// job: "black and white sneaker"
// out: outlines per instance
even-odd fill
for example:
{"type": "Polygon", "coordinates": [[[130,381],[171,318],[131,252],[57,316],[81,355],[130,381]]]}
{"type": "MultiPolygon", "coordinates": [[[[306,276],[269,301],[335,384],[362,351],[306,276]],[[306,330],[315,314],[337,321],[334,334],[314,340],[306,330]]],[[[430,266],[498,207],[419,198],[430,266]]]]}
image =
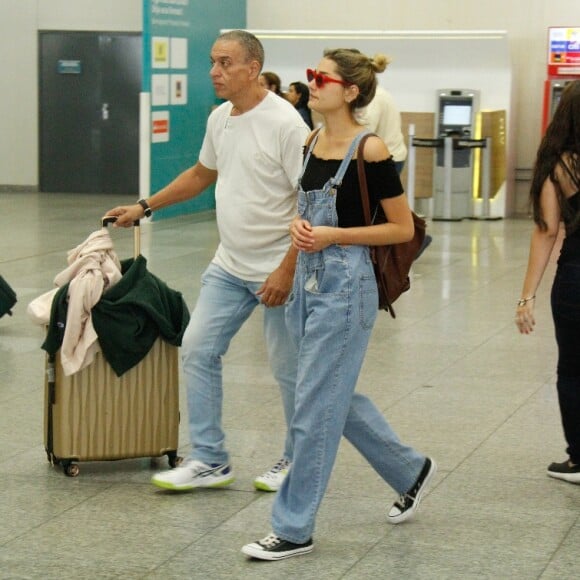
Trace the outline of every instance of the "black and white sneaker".
{"type": "Polygon", "coordinates": [[[551,463],[547,470],[547,475],[551,477],[563,480],[572,483],[580,484],[580,465],[571,466],[569,461],[567,460],[561,463],[551,463]]]}
{"type": "Polygon", "coordinates": [[[387,516],[387,520],[391,523],[396,524],[406,521],[414,515],[427,488],[437,471],[437,466],[434,460],[430,458],[426,458],[424,465],[414,486],[394,503],[387,516]]]}
{"type": "Polygon", "coordinates": [[[272,533],[261,540],[243,546],[241,550],[245,555],[258,559],[271,561],[280,560],[295,556],[306,554],[313,550],[313,543],[311,538],[305,544],[297,544],[282,539],[272,533]]]}

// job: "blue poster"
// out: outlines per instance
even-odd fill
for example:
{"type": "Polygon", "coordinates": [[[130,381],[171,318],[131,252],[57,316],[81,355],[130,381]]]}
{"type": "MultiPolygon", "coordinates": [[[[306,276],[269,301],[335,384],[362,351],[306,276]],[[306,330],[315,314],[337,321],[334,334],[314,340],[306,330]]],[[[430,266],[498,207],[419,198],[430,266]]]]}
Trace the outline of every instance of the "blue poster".
{"type": "MultiPolygon", "coordinates": [[[[222,0],[210,2],[206,0],[144,0],[143,51],[144,59],[143,92],[150,94],[151,135],[150,152],[150,195],[166,185],[186,169],[196,163],[205,131],[207,119],[216,100],[209,76],[210,64],[209,56],[211,48],[221,29],[236,28],[246,28],[246,0],[222,0]]],[[[154,219],[161,219],[177,215],[216,208],[214,192],[212,187],[196,198],[155,212],[154,219]]]]}

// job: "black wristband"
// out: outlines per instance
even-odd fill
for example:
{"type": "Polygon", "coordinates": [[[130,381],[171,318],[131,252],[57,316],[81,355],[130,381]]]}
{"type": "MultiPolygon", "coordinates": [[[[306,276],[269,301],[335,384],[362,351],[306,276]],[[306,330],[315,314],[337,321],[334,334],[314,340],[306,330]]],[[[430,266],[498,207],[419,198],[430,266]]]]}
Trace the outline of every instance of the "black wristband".
{"type": "Polygon", "coordinates": [[[143,208],[144,212],[144,216],[148,218],[152,216],[152,211],[148,203],[145,199],[139,199],[137,203],[143,208]]]}

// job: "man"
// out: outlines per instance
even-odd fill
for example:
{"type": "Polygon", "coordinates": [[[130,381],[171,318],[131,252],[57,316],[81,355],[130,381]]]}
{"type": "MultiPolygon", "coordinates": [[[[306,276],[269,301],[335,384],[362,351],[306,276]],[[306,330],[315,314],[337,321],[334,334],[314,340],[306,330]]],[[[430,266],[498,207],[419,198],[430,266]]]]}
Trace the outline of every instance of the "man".
{"type": "Polygon", "coordinates": [[[375,96],[368,106],[362,109],[357,112],[357,120],[371,131],[377,134],[386,144],[389,150],[392,155],[399,174],[402,172],[407,156],[407,149],[401,127],[401,115],[391,95],[386,90],[377,85],[375,96]]]}
{"type": "MultiPolygon", "coordinates": [[[[407,149],[401,127],[401,114],[391,94],[381,87],[377,86],[375,96],[369,105],[357,112],[357,120],[371,131],[377,134],[386,144],[393,157],[399,175],[403,170],[407,155],[407,149]]],[[[432,237],[426,234],[415,260],[419,258],[432,241],[432,237]]]]}
{"type": "MultiPolygon", "coordinates": [[[[302,163],[302,148],[309,130],[291,104],[259,86],[259,76],[264,60],[263,47],[257,38],[248,32],[236,30],[219,35],[212,48],[210,75],[217,97],[227,100],[210,114],[198,162],[153,196],[134,205],[115,208],[107,213],[118,216],[117,225],[128,227],[132,222],[161,208],[196,196],[216,182],[216,214],[220,243],[213,260],[204,273],[199,297],[183,339],[182,354],[188,401],[191,454],[178,468],[152,476],[152,483],[161,488],[180,491],[201,487],[219,487],[231,484],[234,478],[222,428],[222,380],[221,361],[233,337],[260,302],[264,307],[264,332],[271,367],[281,389],[287,425],[293,415],[296,372],[296,351],[287,333],[284,318],[284,305],[292,285],[297,252],[290,247],[289,226],[296,213],[296,186],[302,163]]],[[[273,468],[253,481],[257,489],[276,492],[284,477],[292,457],[291,439],[287,434],[283,457],[273,468]]]]}

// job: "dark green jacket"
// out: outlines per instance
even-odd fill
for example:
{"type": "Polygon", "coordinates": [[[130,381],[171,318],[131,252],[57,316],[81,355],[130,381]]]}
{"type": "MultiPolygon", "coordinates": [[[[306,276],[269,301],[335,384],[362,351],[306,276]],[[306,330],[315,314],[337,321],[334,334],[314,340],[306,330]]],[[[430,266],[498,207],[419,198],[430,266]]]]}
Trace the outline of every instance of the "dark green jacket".
{"type": "Polygon", "coordinates": [[[12,288],[5,280],[1,275],[0,278],[0,318],[5,314],[12,315],[11,309],[17,301],[17,297],[16,294],[12,288]]]}
{"type": "MultiPolygon", "coordinates": [[[[146,356],[156,339],[160,336],[172,345],[180,346],[184,331],[189,321],[189,313],[181,293],[170,288],[162,281],[146,269],[147,262],[143,256],[121,261],[123,276],[119,282],[105,292],[92,311],[92,322],[98,337],[103,355],[115,372],[119,376],[137,364],[146,356]]],[[[59,289],[52,303],[51,316],[47,336],[42,348],[50,354],[55,354],[62,344],[66,324],[68,284],[59,289]]]]}

